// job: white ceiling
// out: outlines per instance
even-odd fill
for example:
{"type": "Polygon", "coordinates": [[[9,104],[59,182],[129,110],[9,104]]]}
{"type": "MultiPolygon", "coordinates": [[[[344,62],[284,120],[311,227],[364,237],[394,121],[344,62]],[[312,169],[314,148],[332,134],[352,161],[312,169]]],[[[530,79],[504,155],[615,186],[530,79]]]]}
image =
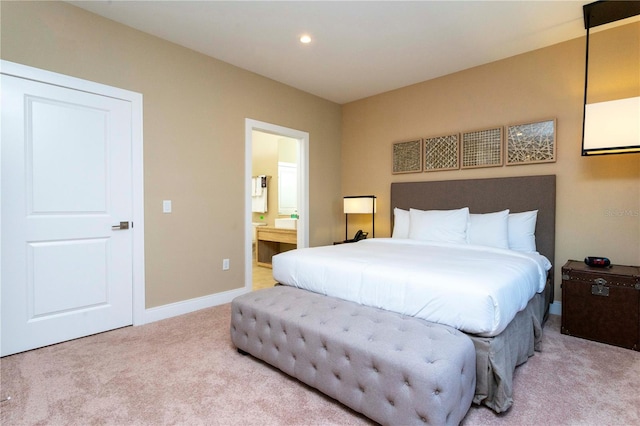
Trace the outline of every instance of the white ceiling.
{"type": "Polygon", "coordinates": [[[326,99],[342,104],[586,35],[582,15],[582,6],[590,1],[257,1],[69,1],[75,5],[105,17],[326,99]],[[298,39],[305,32],[314,40],[308,45],[301,44],[298,39]]]}

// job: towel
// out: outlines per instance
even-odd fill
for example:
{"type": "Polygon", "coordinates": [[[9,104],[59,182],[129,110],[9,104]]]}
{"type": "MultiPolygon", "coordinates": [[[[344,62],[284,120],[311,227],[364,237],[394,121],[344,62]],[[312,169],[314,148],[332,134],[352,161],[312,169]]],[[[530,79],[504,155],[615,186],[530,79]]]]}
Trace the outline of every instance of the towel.
{"type": "Polygon", "coordinates": [[[267,177],[264,175],[260,175],[260,176],[252,178],[252,183],[251,188],[252,194],[252,212],[261,213],[266,213],[268,200],[267,193],[267,177]]]}
{"type": "Polygon", "coordinates": [[[251,189],[251,193],[252,197],[255,196],[261,196],[263,192],[262,177],[264,176],[260,176],[256,177],[252,177],[251,189]]]}
{"type": "Polygon", "coordinates": [[[267,196],[268,192],[267,188],[263,188],[262,195],[258,196],[252,196],[252,212],[259,213],[267,213],[267,202],[268,198],[267,196]]]}

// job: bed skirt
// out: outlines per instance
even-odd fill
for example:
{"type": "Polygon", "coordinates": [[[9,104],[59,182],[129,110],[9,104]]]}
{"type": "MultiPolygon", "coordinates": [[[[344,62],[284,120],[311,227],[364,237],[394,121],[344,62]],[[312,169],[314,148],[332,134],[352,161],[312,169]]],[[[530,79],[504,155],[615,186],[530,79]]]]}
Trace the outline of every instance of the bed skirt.
{"type": "Polygon", "coordinates": [[[524,363],[537,351],[541,351],[542,328],[545,311],[545,294],[536,294],[530,301],[525,309],[519,312],[507,327],[500,335],[493,337],[482,337],[469,335],[474,344],[476,352],[476,390],[473,403],[487,406],[498,413],[508,410],[513,403],[512,393],[513,389],[513,373],[516,367],[524,363]]]}

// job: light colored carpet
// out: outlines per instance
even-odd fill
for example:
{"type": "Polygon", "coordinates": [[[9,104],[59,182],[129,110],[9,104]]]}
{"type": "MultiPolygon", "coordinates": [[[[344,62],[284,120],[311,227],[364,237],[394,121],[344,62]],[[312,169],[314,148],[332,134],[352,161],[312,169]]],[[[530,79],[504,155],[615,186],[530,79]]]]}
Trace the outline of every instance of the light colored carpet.
{"type": "MultiPolygon", "coordinates": [[[[138,327],[128,327],[0,359],[1,379],[0,399],[11,395],[11,400],[0,404],[0,424],[5,425],[83,425],[94,424],[117,425],[371,425],[369,420],[252,357],[239,355],[231,343],[229,335],[230,304],[138,327]]],[[[464,420],[463,425],[640,425],[640,353],[559,334],[560,317],[552,317],[545,328],[543,350],[517,369],[514,384],[515,405],[500,417],[484,407],[472,407],[464,420]]]]}

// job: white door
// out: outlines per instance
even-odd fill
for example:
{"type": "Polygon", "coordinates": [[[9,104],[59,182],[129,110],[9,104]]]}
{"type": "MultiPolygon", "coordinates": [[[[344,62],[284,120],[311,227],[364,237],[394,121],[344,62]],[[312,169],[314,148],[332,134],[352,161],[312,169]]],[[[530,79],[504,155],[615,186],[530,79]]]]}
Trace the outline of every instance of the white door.
{"type": "Polygon", "coordinates": [[[132,132],[131,103],[122,100],[6,75],[1,75],[2,141],[2,231],[1,356],[7,355],[132,324],[132,165],[132,132]]]}

